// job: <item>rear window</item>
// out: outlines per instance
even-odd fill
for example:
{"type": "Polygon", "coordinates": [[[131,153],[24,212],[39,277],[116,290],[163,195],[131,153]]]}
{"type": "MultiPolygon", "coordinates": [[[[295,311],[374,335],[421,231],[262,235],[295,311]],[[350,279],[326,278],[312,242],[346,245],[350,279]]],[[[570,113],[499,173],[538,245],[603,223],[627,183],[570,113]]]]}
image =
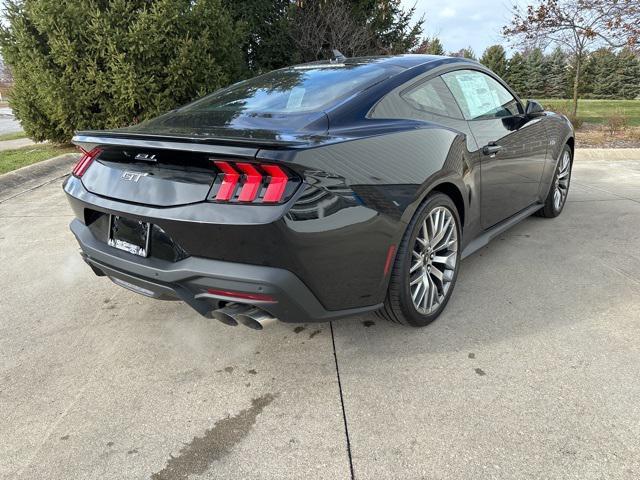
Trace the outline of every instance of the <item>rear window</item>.
{"type": "Polygon", "coordinates": [[[183,112],[231,111],[241,113],[294,113],[320,110],[340,99],[362,90],[395,73],[389,66],[382,67],[372,63],[365,64],[348,64],[308,65],[277,70],[236,84],[207,96],[180,109],[183,112]]]}

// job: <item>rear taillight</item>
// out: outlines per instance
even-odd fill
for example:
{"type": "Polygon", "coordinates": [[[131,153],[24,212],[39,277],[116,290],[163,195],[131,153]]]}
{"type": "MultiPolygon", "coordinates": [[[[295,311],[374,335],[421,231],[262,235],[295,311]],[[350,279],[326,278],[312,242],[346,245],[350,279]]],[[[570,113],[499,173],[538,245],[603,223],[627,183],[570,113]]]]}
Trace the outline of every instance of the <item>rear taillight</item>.
{"type": "Polygon", "coordinates": [[[209,197],[211,201],[230,203],[252,203],[273,204],[284,203],[292,196],[300,182],[297,176],[289,172],[283,167],[272,164],[265,164],[217,160],[213,162],[219,171],[209,197]]]}
{"type": "Polygon", "coordinates": [[[82,149],[83,155],[74,167],[72,171],[73,176],[80,178],[82,177],[94,160],[103,150],[97,147],[88,152],[82,149]]]}

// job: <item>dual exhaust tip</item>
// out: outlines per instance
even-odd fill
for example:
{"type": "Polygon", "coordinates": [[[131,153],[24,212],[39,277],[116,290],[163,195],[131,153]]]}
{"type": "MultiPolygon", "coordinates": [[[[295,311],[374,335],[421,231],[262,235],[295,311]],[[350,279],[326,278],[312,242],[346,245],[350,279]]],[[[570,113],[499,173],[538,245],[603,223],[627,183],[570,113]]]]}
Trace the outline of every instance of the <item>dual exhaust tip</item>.
{"type": "Polygon", "coordinates": [[[240,324],[255,330],[262,330],[267,326],[277,321],[277,319],[265,311],[253,306],[243,304],[231,303],[223,307],[212,312],[212,317],[229,326],[236,326],[240,324]]]}

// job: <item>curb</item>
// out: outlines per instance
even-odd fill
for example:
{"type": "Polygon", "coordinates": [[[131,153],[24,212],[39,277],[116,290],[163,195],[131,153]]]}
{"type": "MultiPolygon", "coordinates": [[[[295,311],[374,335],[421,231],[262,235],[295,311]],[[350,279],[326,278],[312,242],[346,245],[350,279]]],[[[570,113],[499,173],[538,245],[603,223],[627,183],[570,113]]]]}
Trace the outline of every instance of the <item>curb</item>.
{"type": "Polygon", "coordinates": [[[579,161],[587,161],[598,160],[602,161],[607,160],[640,160],[640,148],[577,148],[575,152],[575,159],[579,161]]]}
{"type": "Polygon", "coordinates": [[[70,173],[72,167],[81,155],[77,153],[68,153],[40,162],[0,175],[0,203],[66,176],[70,173]]]}

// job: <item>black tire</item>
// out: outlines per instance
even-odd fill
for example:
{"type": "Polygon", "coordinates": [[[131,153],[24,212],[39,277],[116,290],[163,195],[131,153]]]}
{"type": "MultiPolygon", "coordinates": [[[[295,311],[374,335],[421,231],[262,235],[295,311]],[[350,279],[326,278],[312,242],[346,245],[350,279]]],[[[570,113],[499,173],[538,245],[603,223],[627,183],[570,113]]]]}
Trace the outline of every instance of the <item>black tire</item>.
{"type": "Polygon", "coordinates": [[[461,229],[459,213],[454,203],[447,195],[440,193],[435,193],[428,196],[415,214],[405,233],[396,255],[383,308],[376,312],[378,316],[389,321],[415,327],[423,327],[434,321],[440,314],[445,307],[452,293],[457,278],[460,262],[460,249],[461,229]],[[455,221],[455,226],[457,234],[456,258],[454,271],[448,289],[436,310],[428,314],[421,313],[417,309],[411,296],[409,282],[411,265],[414,260],[413,255],[414,245],[422,227],[423,222],[432,211],[438,207],[444,207],[450,211],[455,221]]]}
{"type": "Polygon", "coordinates": [[[573,158],[571,147],[569,145],[565,145],[561,153],[556,166],[551,186],[542,208],[535,213],[535,215],[546,218],[555,218],[561,213],[566,203],[571,177],[573,158]],[[566,192],[562,198],[560,205],[558,206],[554,199],[554,196],[558,187],[560,173],[565,155],[568,155],[569,162],[566,180],[566,192]]]}

